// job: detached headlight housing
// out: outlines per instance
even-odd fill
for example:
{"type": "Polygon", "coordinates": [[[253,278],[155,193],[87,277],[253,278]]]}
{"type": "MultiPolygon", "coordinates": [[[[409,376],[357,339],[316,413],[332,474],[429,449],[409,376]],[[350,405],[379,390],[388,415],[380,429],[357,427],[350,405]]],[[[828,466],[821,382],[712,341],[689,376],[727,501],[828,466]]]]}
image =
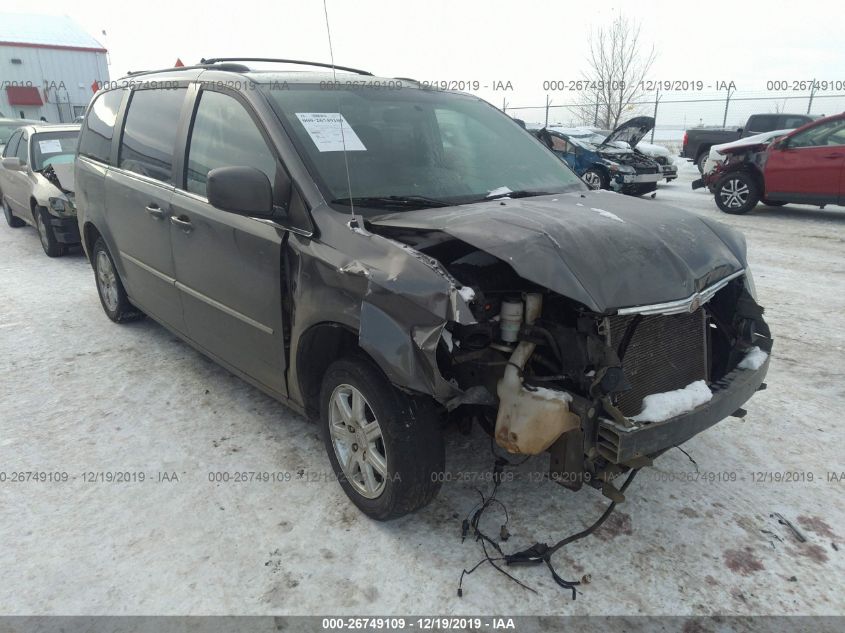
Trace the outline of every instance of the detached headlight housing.
{"type": "Polygon", "coordinates": [[[757,301],[758,297],[755,283],[750,268],[746,268],[743,280],[745,288],[754,300],[757,301]]]}
{"type": "Polygon", "coordinates": [[[75,214],[75,206],[70,201],[63,198],[54,197],[50,197],[48,201],[50,211],[54,214],[62,216],[73,215],[75,214]]]}

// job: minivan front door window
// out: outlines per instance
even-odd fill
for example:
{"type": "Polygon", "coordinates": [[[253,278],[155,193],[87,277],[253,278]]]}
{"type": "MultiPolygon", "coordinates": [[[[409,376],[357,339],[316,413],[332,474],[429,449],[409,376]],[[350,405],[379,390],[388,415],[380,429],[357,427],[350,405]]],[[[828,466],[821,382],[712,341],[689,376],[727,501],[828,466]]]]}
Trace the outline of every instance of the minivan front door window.
{"type": "Polygon", "coordinates": [[[235,98],[219,92],[202,91],[191,134],[186,181],[186,191],[205,197],[208,171],[223,166],[247,166],[254,167],[265,173],[272,184],[276,182],[277,172],[277,162],[260,131],[244,107],[235,98]]]}

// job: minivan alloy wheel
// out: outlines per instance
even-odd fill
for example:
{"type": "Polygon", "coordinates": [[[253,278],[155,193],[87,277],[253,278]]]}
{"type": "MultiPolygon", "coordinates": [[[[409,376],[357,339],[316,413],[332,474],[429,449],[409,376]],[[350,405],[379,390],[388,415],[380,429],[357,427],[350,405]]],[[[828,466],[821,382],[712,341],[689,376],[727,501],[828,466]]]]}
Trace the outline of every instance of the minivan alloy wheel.
{"type": "Polygon", "coordinates": [[[97,255],[96,266],[96,279],[104,301],[107,307],[110,311],[116,311],[118,306],[118,294],[116,274],[107,254],[103,251],[99,251],[97,255]]]}
{"type": "Polygon", "coordinates": [[[726,207],[739,209],[748,202],[749,188],[742,180],[735,178],[730,178],[725,181],[720,189],[719,194],[723,203],[726,207]]]}
{"type": "Polygon", "coordinates": [[[370,405],[359,390],[349,384],[340,384],[334,390],[330,398],[329,429],[335,454],[346,478],[359,494],[370,499],[378,498],[384,490],[387,477],[387,457],[381,427],[370,405]]]}

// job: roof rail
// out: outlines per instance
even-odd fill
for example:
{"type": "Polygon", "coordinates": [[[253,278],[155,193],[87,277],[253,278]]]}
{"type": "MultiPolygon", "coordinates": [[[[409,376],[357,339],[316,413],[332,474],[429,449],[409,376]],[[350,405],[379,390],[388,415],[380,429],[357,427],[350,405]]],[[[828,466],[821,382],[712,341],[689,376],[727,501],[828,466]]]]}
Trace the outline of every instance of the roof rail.
{"type": "Polygon", "coordinates": [[[319,62],[314,62],[299,60],[274,58],[246,57],[240,58],[228,57],[226,58],[217,58],[201,59],[201,64],[216,64],[222,62],[266,62],[291,64],[312,66],[346,71],[362,75],[372,76],[372,73],[364,70],[348,67],[319,62]]]}
{"type": "Polygon", "coordinates": [[[204,70],[213,69],[230,71],[235,72],[247,72],[251,69],[245,66],[232,64],[217,66],[211,66],[202,64],[188,66],[170,67],[159,69],[135,71],[128,71],[125,76],[135,76],[160,73],[173,72],[192,70],[204,70]]]}

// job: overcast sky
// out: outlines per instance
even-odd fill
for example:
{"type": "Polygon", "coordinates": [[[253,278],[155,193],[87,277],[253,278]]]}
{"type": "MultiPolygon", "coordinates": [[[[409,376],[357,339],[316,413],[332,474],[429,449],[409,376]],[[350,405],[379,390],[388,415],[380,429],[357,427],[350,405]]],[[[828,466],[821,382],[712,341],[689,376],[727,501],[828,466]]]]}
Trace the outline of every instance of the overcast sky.
{"type": "MultiPolygon", "coordinates": [[[[534,0],[506,1],[430,0],[410,3],[393,0],[326,0],[337,64],[363,68],[383,76],[402,76],[425,80],[478,80],[489,86],[495,81],[510,81],[515,89],[507,94],[483,89],[477,94],[500,106],[504,97],[513,106],[542,104],[545,100],[544,79],[578,79],[585,66],[590,31],[609,22],[620,9],[642,21],[643,42],[656,48],[658,56],[650,77],[663,80],[735,81],[740,91],[764,91],[766,79],[816,79],[845,80],[845,42],[842,35],[842,15],[840,2],[759,0],[745,1],[694,0],[607,2],[534,0]]],[[[149,0],[139,2],[43,0],[3,0],[3,11],[64,14],[72,17],[110,51],[111,79],[121,77],[126,71],[171,66],[178,56],[188,65],[205,56],[265,56],[330,61],[322,0],[197,2],[149,0]]],[[[559,94],[551,97],[559,102],[568,98],[559,94]]]]}

